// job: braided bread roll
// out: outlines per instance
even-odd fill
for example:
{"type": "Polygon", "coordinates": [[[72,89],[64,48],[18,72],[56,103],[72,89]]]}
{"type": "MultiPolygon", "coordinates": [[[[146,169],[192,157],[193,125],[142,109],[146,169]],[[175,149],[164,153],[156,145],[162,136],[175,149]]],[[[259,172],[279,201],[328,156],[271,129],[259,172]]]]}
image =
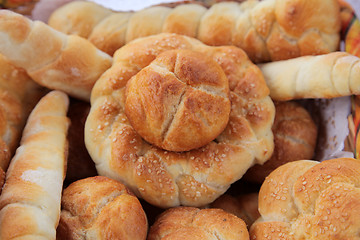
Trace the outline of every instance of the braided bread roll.
{"type": "Polygon", "coordinates": [[[340,12],[338,2],[334,0],[269,0],[265,1],[247,0],[242,3],[234,2],[224,2],[215,4],[209,9],[197,4],[184,4],[171,8],[163,6],[154,6],[134,13],[126,12],[113,12],[91,2],[75,1],[67,4],[59,8],[50,16],[48,24],[56,29],[69,34],[77,34],[88,39],[100,49],[111,55],[120,47],[134,39],[164,32],[181,34],[196,38],[209,45],[219,46],[224,45],[234,45],[243,49],[253,62],[261,62],[281,60],[311,54],[320,54],[332,52],[338,50],[340,35],[340,12]]]}
{"type": "Polygon", "coordinates": [[[273,100],[284,101],[293,99],[314,98],[332,98],[351,95],[360,95],[360,63],[359,58],[348,53],[344,52],[334,52],[332,53],[316,56],[305,56],[293,59],[263,64],[258,65],[263,73],[268,86],[270,89],[270,95],[273,100]]]}
{"type": "Polygon", "coordinates": [[[0,199],[0,239],[55,239],[56,235],[56,228],[58,224],[60,215],[60,204],[62,188],[64,178],[67,153],[67,142],[66,138],[69,122],[66,116],[68,105],[68,98],[64,93],[57,91],[52,91],[40,100],[30,115],[24,130],[21,145],[17,150],[6,174],[6,179],[0,199]]]}
{"type": "Polygon", "coordinates": [[[11,63],[4,56],[0,54],[0,168],[2,171],[6,171],[8,167],[11,158],[15,152],[20,140],[21,134],[27,118],[33,108],[42,95],[42,88],[38,85],[28,76],[24,70],[15,66],[11,63]]]}
{"type": "Polygon", "coordinates": [[[260,71],[248,58],[242,50],[233,46],[219,47],[212,47],[205,45],[198,40],[181,35],[165,33],[135,40],[118,50],[115,55],[113,66],[102,75],[93,88],[91,99],[91,108],[85,124],[85,143],[100,175],[104,175],[123,182],[137,195],[152,204],[163,208],[180,205],[200,206],[210,203],[227,190],[231,184],[241,178],[248,168],[256,163],[264,163],[271,155],[274,147],[271,127],[273,123],[275,110],[266,84],[260,71]],[[205,136],[202,131],[207,131],[209,126],[216,123],[213,112],[224,114],[225,128],[215,139],[198,148],[182,152],[165,150],[155,144],[149,144],[136,125],[130,124],[138,119],[132,115],[139,116],[143,126],[162,130],[158,137],[167,136],[181,132],[174,140],[205,136]],[[138,89],[132,87],[140,78],[143,82],[138,89]],[[129,101],[128,98],[133,99],[134,95],[138,97],[138,101],[129,101]],[[197,129],[189,134],[185,129],[197,129]]]}
{"type": "Polygon", "coordinates": [[[21,15],[7,10],[0,10],[0,52],[17,66],[24,68],[33,80],[43,86],[53,89],[62,90],[70,95],[83,100],[89,101],[91,90],[95,82],[102,73],[111,66],[112,58],[108,55],[99,50],[91,43],[87,40],[77,36],[69,36],[55,30],[40,21],[32,21],[21,15]]]}
{"type": "Polygon", "coordinates": [[[261,216],[250,228],[250,238],[262,240],[269,239],[287,239],[291,240],[304,239],[358,239],[360,226],[360,162],[358,159],[346,158],[339,158],[324,161],[320,163],[316,161],[306,160],[301,160],[288,163],[279,167],[269,175],[261,187],[259,194],[259,209],[261,216]]]}

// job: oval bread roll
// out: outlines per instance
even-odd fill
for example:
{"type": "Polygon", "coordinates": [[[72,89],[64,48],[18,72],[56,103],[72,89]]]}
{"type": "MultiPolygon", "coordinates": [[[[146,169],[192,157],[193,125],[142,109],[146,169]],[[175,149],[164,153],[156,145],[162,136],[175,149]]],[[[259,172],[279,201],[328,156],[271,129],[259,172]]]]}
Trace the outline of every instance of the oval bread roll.
{"type": "Polygon", "coordinates": [[[57,233],[57,239],[72,240],[82,239],[95,240],[119,239],[124,240],[146,240],[148,227],[146,215],[138,199],[134,196],[132,192],[121,183],[106,177],[98,176],[78,180],[69,185],[64,191],[62,197],[62,206],[61,217],[57,233]]]}

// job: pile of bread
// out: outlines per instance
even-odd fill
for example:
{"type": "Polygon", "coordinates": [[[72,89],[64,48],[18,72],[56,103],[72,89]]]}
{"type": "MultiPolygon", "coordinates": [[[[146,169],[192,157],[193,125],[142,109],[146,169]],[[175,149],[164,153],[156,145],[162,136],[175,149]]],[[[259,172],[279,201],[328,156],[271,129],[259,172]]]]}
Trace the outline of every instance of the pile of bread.
{"type": "Polygon", "coordinates": [[[319,98],[327,99],[360,94],[360,61],[358,57],[339,51],[341,20],[338,0],[247,0],[239,2],[223,1],[206,6],[200,2],[187,2],[170,6],[158,5],[135,12],[116,12],[91,2],[74,1],[57,9],[47,22],[35,21],[9,10],[0,10],[0,181],[3,185],[0,196],[0,239],[266,239],[360,239],[360,161],[352,158],[336,158],[320,162],[313,160],[316,152],[319,124],[299,100],[319,98]]]}

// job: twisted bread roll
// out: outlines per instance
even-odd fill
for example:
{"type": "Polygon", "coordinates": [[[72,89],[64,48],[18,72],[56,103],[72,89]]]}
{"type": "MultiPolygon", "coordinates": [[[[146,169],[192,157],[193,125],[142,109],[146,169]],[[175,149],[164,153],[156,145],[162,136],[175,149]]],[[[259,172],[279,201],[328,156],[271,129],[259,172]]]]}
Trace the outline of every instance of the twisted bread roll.
{"type": "Polygon", "coordinates": [[[261,184],[270,173],[278,167],[288,162],[305,159],[312,159],[314,156],[317,140],[318,130],[316,125],[309,112],[298,103],[285,101],[287,102],[275,102],[275,119],[272,128],[274,136],[274,152],[270,159],[262,165],[256,165],[250,168],[244,176],[244,179],[261,184]]]}
{"type": "Polygon", "coordinates": [[[258,65],[260,68],[270,89],[270,95],[272,99],[282,101],[294,99],[309,98],[333,98],[343,96],[360,94],[360,63],[359,58],[348,53],[344,52],[336,52],[317,56],[305,56],[293,59],[263,64],[258,65]]]}
{"type": "Polygon", "coordinates": [[[187,239],[202,240],[223,239],[230,240],[234,239],[241,240],[249,239],[249,234],[245,224],[241,219],[220,209],[205,209],[201,210],[196,208],[188,207],[177,207],[169,209],[162,213],[151,227],[149,231],[148,240],[173,239],[187,239]]]}
{"type": "Polygon", "coordinates": [[[196,38],[209,45],[234,45],[243,49],[248,55],[252,61],[261,62],[287,59],[310,54],[319,54],[332,52],[338,49],[340,34],[340,12],[338,2],[334,0],[269,0],[265,1],[249,0],[242,3],[232,2],[224,2],[215,4],[209,9],[197,4],[186,4],[177,6],[173,8],[162,6],[151,7],[134,13],[116,13],[105,9],[101,6],[91,2],[77,1],[64,5],[51,15],[48,22],[50,26],[68,34],[77,34],[90,40],[100,49],[112,55],[117,49],[134,39],[164,32],[181,34],[196,38]]]}
{"type": "Polygon", "coordinates": [[[62,90],[70,95],[84,100],[89,101],[90,93],[95,82],[102,73],[111,66],[112,58],[99,50],[91,43],[87,40],[77,36],[68,36],[51,28],[47,25],[39,21],[32,21],[21,15],[7,10],[0,10],[0,52],[17,66],[24,68],[33,80],[43,86],[53,89],[62,90]]]}
{"type": "Polygon", "coordinates": [[[3,172],[7,170],[9,162],[15,151],[19,143],[21,134],[27,118],[30,112],[40,98],[42,94],[40,86],[33,82],[23,69],[17,67],[8,61],[4,56],[0,54],[0,168],[3,172]]]}
{"type": "Polygon", "coordinates": [[[65,171],[67,148],[67,142],[66,138],[69,122],[66,116],[68,104],[68,98],[63,92],[53,91],[42,98],[31,113],[25,127],[21,141],[21,146],[18,148],[6,174],[6,179],[0,199],[0,239],[55,239],[56,235],[56,229],[60,215],[60,203],[62,187],[65,171]]]}
{"type": "Polygon", "coordinates": [[[288,163],[278,168],[269,175],[261,187],[259,194],[259,209],[261,216],[252,226],[250,230],[251,239],[288,239],[292,240],[303,239],[358,239],[360,226],[360,191],[359,187],[360,181],[360,161],[356,159],[346,158],[341,158],[337,159],[327,160],[320,163],[315,161],[303,160],[288,163]]]}
{"type": "Polygon", "coordinates": [[[148,228],[146,215],[139,201],[133,194],[133,193],[122,184],[114,180],[100,176],[96,176],[79,180],[69,185],[63,192],[61,217],[57,233],[57,240],[63,239],[68,240],[77,239],[102,240],[113,239],[132,240],[136,239],[141,240],[145,240],[147,235],[148,228]]]}
{"type": "MultiPolygon", "coordinates": [[[[119,180],[132,189],[135,194],[152,204],[163,208],[180,205],[200,206],[210,203],[227,190],[232,183],[241,178],[248,168],[256,163],[263,163],[271,156],[273,149],[273,137],[271,129],[274,117],[274,104],[268,95],[269,91],[259,69],[250,61],[242,50],[233,46],[219,47],[210,47],[195,39],[180,35],[164,33],[157,35],[135,40],[116,52],[113,66],[102,75],[93,88],[91,100],[91,108],[85,126],[85,141],[88,151],[95,163],[99,174],[119,180]],[[184,49],[196,52],[202,56],[216,61],[227,77],[231,107],[229,119],[225,128],[214,140],[202,147],[183,152],[165,151],[146,142],[130,123],[125,111],[129,111],[126,104],[126,85],[132,77],[136,78],[156,57],[164,57],[167,50],[184,49]]],[[[204,68],[190,68],[187,56],[177,53],[166,59],[174,72],[165,71],[164,64],[157,67],[149,66],[155,72],[144,76],[158,82],[159,76],[172,79],[190,75],[200,76],[204,68]]],[[[148,115],[156,111],[162,111],[161,106],[166,101],[161,101],[157,108],[149,105],[150,93],[162,99],[160,96],[179,97],[174,92],[178,89],[176,83],[189,89],[179,79],[168,86],[156,85],[147,91],[140,91],[143,97],[136,111],[146,112],[148,108],[152,109],[148,115]],[[168,89],[164,95],[162,88],[168,89]]],[[[191,101],[184,101],[192,98],[179,98],[175,103],[174,108],[184,105],[195,108],[201,106],[196,103],[197,97],[191,101]]],[[[210,93],[210,83],[208,87],[201,86],[196,93],[210,93]]],[[[217,101],[212,100],[206,107],[212,104],[216,105],[225,99],[219,97],[217,101]]],[[[151,124],[161,124],[150,119],[145,119],[151,124]]],[[[202,107],[197,113],[201,116],[188,115],[201,118],[202,107]]],[[[173,122],[178,120],[176,113],[173,122]]],[[[209,79],[216,80],[212,75],[209,79]]],[[[157,58],[156,64],[160,64],[157,58]]]]}

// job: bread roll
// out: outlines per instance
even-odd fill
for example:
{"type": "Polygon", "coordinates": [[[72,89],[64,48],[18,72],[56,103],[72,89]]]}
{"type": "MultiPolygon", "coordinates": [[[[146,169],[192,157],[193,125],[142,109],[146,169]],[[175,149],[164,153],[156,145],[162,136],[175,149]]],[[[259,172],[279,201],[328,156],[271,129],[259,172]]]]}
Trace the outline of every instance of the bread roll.
{"type": "Polygon", "coordinates": [[[134,129],[148,142],[163,149],[170,151],[187,151],[201,147],[214,140],[225,128],[229,120],[231,103],[229,97],[229,82],[222,68],[214,60],[194,51],[186,50],[173,50],[162,53],[150,64],[129,80],[126,91],[125,113],[134,129]]]}
{"type": "Polygon", "coordinates": [[[258,193],[249,193],[243,194],[237,196],[233,196],[229,194],[225,194],[221,196],[212,203],[210,204],[209,208],[217,208],[221,209],[238,217],[244,221],[249,228],[260,216],[258,209],[258,193]]]}
{"type": "Polygon", "coordinates": [[[360,191],[359,187],[360,179],[360,164],[359,160],[350,158],[339,158],[324,161],[320,163],[316,161],[306,160],[301,160],[285,164],[278,168],[269,175],[261,187],[259,194],[259,209],[261,216],[252,226],[250,230],[251,239],[335,239],[357,239],[360,227],[360,191]]]}
{"type": "Polygon", "coordinates": [[[122,184],[109,178],[100,176],[96,176],[79,180],[71,184],[64,190],[62,198],[62,207],[60,223],[57,232],[57,239],[72,240],[78,239],[101,240],[113,239],[130,240],[136,239],[141,240],[145,240],[147,235],[148,228],[146,215],[139,201],[133,194],[133,193],[122,184]]]}
{"type": "Polygon", "coordinates": [[[24,127],[27,118],[34,106],[44,93],[45,91],[30,78],[23,69],[17,67],[8,61],[4,56],[0,54],[0,167],[2,171],[6,171],[8,167],[10,159],[12,158],[19,143],[22,131],[24,127]]]}
{"type": "Polygon", "coordinates": [[[270,89],[270,94],[271,98],[278,101],[282,101],[294,99],[313,98],[332,98],[351,95],[360,95],[360,63],[359,58],[348,53],[344,52],[335,52],[317,56],[308,56],[258,65],[263,73],[268,86],[270,89]]]}
{"type": "Polygon", "coordinates": [[[151,227],[149,231],[148,240],[173,239],[173,240],[182,239],[205,240],[219,239],[236,240],[249,239],[248,231],[244,222],[239,218],[220,209],[205,209],[201,210],[193,207],[177,207],[169,209],[162,213],[151,227]]]}
{"type": "Polygon", "coordinates": [[[313,159],[317,142],[318,129],[314,121],[308,111],[297,102],[276,102],[275,105],[276,110],[274,123],[272,129],[274,136],[274,151],[270,159],[263,164],[264,165],[257,164],[248,170],[243,179],[261,184],[270,173],[278,167],[288,162],[306,159],[313,159]]]}
{"type": "MultiPolygon", "coordinates": [[[[271,156],[273,149],[273,137],[271,129],[274,117],[274,105],[268,94],[268,90],[260,71],[248,58],[242,50],[233,46],[219,47],[210,47],[195,39],[180,35],[165,33],[158,35],[135,40],[122,48],[115,54],[113,66],[97,81],[92,92],[91,107],[85,126],[85,141],[88,151],[95,163],[99,175],[107,176],[125,183],[139,197],[156,206],[164,208],[181,205],[194,206],[200,206],[208,204],[224,193],[230,186],[234,182],[241,178],[248,168],[256,163],[263,163],[271,156]],[[180,152],[168,151],[154,146],[143,140],[141,136],[132,126],[126,114],[126,85],[129,79],[151,63],[160,53],[176,49],[184,49],[193,51],[215,61],[223,70],[227,78],[230,92],[231,110],[228,123],[225,129],[214,140],[202,147],[188,151],[180,152]]],[[[175,64],[174,60],[178,59],[177,66],[185,66],[186,55],[174,54],[172,58],[168,59],[170,65],[175,64]]],[[[199,74],[204,69],[189,69],[192,74],[199,74]]],[[[157,74],[162,73],[164,68],[156,67],[157,74]]],[[[202,91],[210,92],[210,87],[202,87],[202,91]]]]}
{"type": "Polygon", "coordinates": [[[56,228],[58,224],[60,216],[60,206],[61,194],[65,171],[67,152],[67,142],[66,138],[69,121],[66,116],[68,105],[68,98],[66,94],[58,91],[53,91],[42,98],[31,113],[24,129],[20,146],[11,162],[6,175],[6,179],[0,199],[0,239],[55,239],[56,235],[56,228]]]}
{"type": "Polygon", "coordinates": [[[69,36],[57,31],[40,21],[33,21],[19,14],[6,10],[0,10],[0,52],[11,61],[15,65],[25,69],[31,78],[36,82],[41,85],[52,89],[61,90],[74,97],[84,100],[89,101],[90,93],[95,82],[103,72],[111,66],[112,58],[105,53],[99,50],[91,43],[87,40],[77,36],[69,36]]]}
{"type": "Polygon", "coordinates": [[[164,32],[181,34],[196,38],[208,45],[220,46],[225,45],[234,45],[243,49],[253,62],[261,62],[281,60],[306,55],[324,54],[338,50],[340,35],[340,11],[338,2],[334,0],[269,0],[265,1],[249,0],[242,3],[234,2],[226,2],[216,3],[208,9],[198,4],[187,4],[179,5],[174,8],[162,6],[155,6],[131,13],[117,13],[107,10],[103,7],[94,3],[83,1],[74,1],[59,8],[50,16],[48,24],[56,29],[69,34],[77,34],[90,40],[100,49],[111,55],[119,48],[134,39],[164,32]]]}

